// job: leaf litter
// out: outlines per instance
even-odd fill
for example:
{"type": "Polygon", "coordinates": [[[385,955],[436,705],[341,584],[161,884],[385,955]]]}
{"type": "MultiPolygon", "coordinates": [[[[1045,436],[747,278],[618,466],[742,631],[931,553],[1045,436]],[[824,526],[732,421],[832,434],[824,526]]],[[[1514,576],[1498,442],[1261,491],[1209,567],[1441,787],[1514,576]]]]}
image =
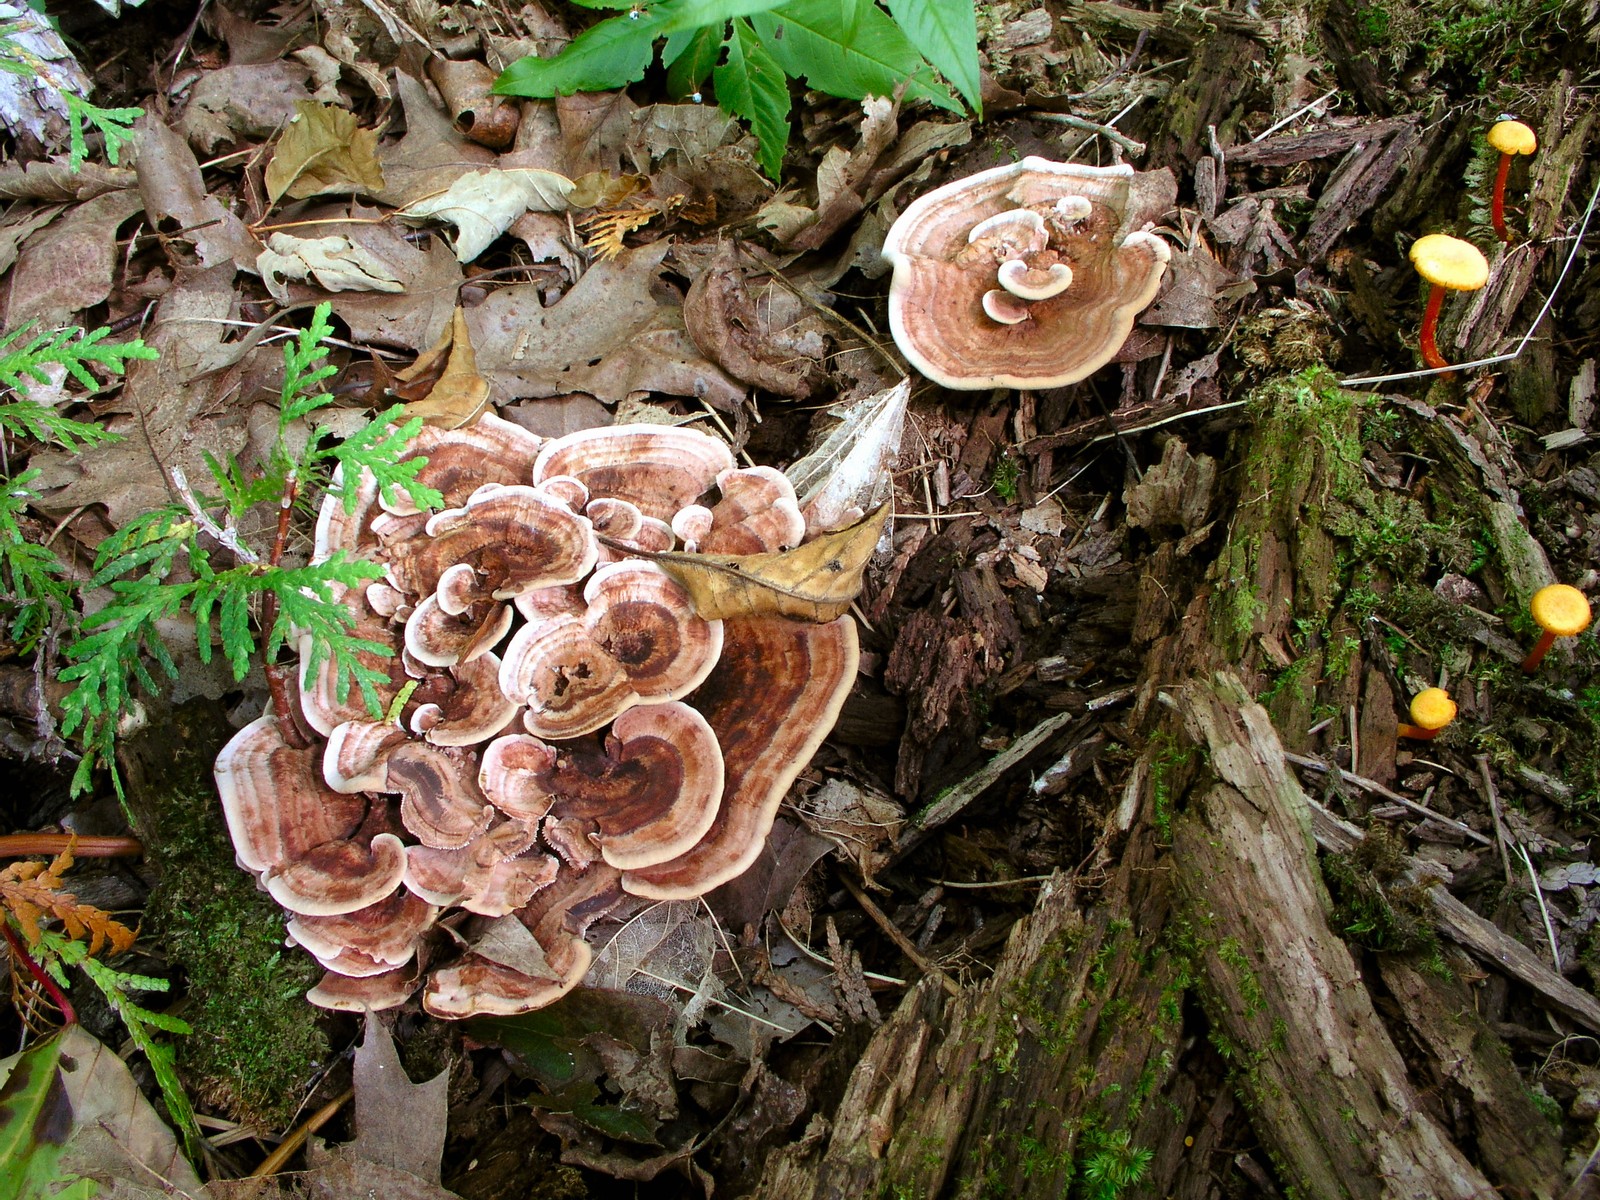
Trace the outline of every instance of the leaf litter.
{"type": "MultiPolygon", "coordinates": [[[[1099,154],[1106,141],[1025,116],[1006,123],[1005,142],[961,119],[931,119],[914,92],[846,102],[809,94],[785,160],[771,154],[777,128],[726,74],[700,103],[637,104],[643,90],[512,102],[485,91],[486,63],[420,57],[420,41],[520,55],[487,9],[326,2],[275,27],[212,5],[169,116],[145,118],[136,170],[0,164],[0,193],[18,199],[0,225],[0,270],[9,271],[8,323],[121,320],[153,305],[143,336],[164,353],[100,395],[71,393],[124,439],[76,456],[36,451],[42,512],[65,521],[60,539],[87,545],[170,498],[173,466],[198,479],[205,454],[249,456],[281,333],[301,308],[328,297],[350,340],[350,405],[405,399],[433,421],[459,425],[487,406],[557,432],[626,412],[723,426],[740,450],[787,468],[823,549],[750,561],[667,561],[708,613],[844,612],[863,578],[869,633],[858,706],[800,783],[760,862],[705,904],[638,905],[602,927],[590,985],[531,1017],[474,1023],[422,1086],[409,1083],[380,1024],[316,1095],[319,1103],[353,1078],[357,1139],[336,1152],[313,1150],[309,1193],[440,1196],[440,1158],[464,1166],[487,1136],[452,1127],[458,1112],[488,1113],[511,1088],[536,1113],[528,1133],[585,1167],[624,1179],[679,1178],[681,1195],[705,1188],[705,1163],[750,1189],[760,1182],[756,1149],[795,1134],[824,1091],[798,1035],[874,1024],[879,1000],[916,970],[831,885],[841,873],[894,893],[889,919],[944,969],[977,978],[1016,901],[955,903],[942,885],[1047,869],[1075,839],[1060,807],[1113,786],[1117,759],[1062,759],[1056,805],[952,830],[912,876],[901,862],[909,812],[949,788],[1042,712],[1083,711],[1097,689],[1130,677],[1128,637],[1162,602],[1134,577],[1142,542],[1174,526],[1185,557],[1215,529],[1201,492],[1166,479],[1183,441],[1149,455],[1141,425],[1207,409],[1242,385],[1229,373],[1333,344],[1329,314],[1384,339],[1371,276],[1383,249],[1322,253],[1368,210],[1318,202],[1316,189],[1274,172],[1332,169],[1234,144],[1239,164],[1222,173],[1169,154],[1137,219],[1161,223],[1176,247],[1173,278],[1120,365],[1070,393],[947,399],[882,368],[872,349],[883,231],[924,186],[1003,153],[1099,154]],[[790,278],[820,309],[768,284],[763,270],[790,278]],[[1198,216],[1173,210],[1179,182],[1195,194],[1198,216]]],[[[1043,15],[1001,5],[983,62],[1018,88],[985,90],[992,123],[1023,105],[1106,123],[1171,88],[1139,55],[1182,66],[1171,32],[1064,35],[1043,15]]],[[[1540,859],[1565,956],[1594,923],[1582,851],[1512,825],[1540,859]]],[[[478,952],[537,970],[516,922],[477,937],[478,952]]],[[[1312,98],[1303,76],[1265,103],[1261,129],[1312,98]]],[[[529,27],[552,48],[558,20],[529,6],[529,27]]],[[[1568,562],[1583,562],[1584,531],[1552,537],[1568,562]]],[[[406,1017],[395,1027],[407,1048],[426,1039],[406,1017]]],[[[1453,786],[1418,764],[1439,803],[1453,786]]],[[[939,63],[966,94],[978,76],[939,63]]],[[[1314,110],[1306,126],[1341,130],[1314,110]]]]}

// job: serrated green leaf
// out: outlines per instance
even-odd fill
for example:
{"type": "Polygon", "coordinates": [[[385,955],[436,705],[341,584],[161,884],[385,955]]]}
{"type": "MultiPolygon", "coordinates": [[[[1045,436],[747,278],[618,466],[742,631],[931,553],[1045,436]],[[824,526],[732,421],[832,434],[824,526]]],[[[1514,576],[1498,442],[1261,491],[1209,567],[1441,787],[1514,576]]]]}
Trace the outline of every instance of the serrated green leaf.
{"type": "Polygon", "coordinates": [[[750,19],[763,44],[790,77],[804,77],[812,88],[846,99],[862,99],[868,95],[891,96],[902,81],[906,82],[905,99],[921,99],[951,111],[961,112],[961,105],[933,76],[931,68],[887,13],[873,5],[862,9],[855,39],[848,44],[840,39],[837,0],[796,0],[750,19]]]}
{"type": "Polygon", "coordinates": [[[766,50],[746,19],[733,21],[732,32],[726,42],[727,60],[714,69],[713,76],[718,102],[721,107],[750,122],[760,144],[759,158],[763,169],[774,181],[780,176],[784,150],[788,140],[790,99],[787,78],[775,58],[766,50]]]}
{"type": "Polygon", "coordinates": [[[708,26],[695,31],[671,34],[662,52],[662,61],[667,67],[667,82],[669,94],[678,99],[686,98],[698,92],[704,82],[710,75],[720,54],[723,40],[719,26],[708,26]]]}
{"type": "Polygon", "coordinates": [[[500,94],[545,98],[582,91],[598,91],[620,87],[642,78],[652,59],[655,39],[665,33],[666,19],[654,12],[635,18],[624,16],[607,19],[580,34],[557,55],[549,58],[529,56],[514,62],[496,79],[493,90],[500,94]]]}
{"type": "Polygon", "coordinates": [[[971,0],[888,0],[888,7],[895,20],[917,50],[954,85],[975,112],[982,113],[975,8],[971,0]]]}

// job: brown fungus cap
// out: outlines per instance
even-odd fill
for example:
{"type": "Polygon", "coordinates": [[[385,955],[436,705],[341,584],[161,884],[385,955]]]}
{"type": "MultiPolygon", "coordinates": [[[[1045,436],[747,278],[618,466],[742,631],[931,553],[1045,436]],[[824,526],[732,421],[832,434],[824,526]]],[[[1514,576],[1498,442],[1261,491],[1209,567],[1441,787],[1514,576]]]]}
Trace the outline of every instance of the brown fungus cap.
{"type": "Polygon", "coordinates": [[[477,786],[476,771],[467,752],[413,741],[391,750],[387,760],[386,792],[401,795],[400,815],[406,830],[426,846],[449,850],[465,846],[488,827],[495,813],[477,786]]]}
{"type": "Polygon", "coordinates": [[[404,645],[413,657],[424,665],[441,668],[472,661],[488,652],[504,638],[512,625],[513,611],[509,603],[488,601],[470,605],[458,613],[447,612],[439,603],[437,595],[424,597],[415,607],[405,622],[404,645]]]}
{"type": "Polygon", "coordinates": [[[320,1008],[353,1012],[375,1012],[400,1007],[415,990],[419,981],[417,969],[411,964],[371,976],[353,977],[329,971],[321,981],[307,993],[307,1000],[320,1008]]]}
{"type": "Polygon", "coordinates": [[[776,552],[793,548],[801,542],[805,533],[805,520],[800,510],[792,483],[780,472],[770,467],[752,467],[721,472],[716,480],[721,497],[712,508],[712,527],[699,541],[699,550],[704,553],[738,555],[776,552]]]}
{"type": "Polygon", "coordinates": [[[470,600],[508,599],[529,590],[579,581],[593,568],[598,547],[588,521],[531,487],[518,485],[479,490],[463,507],[438,512],[425,524],[426,537],[405,539],[388,545],[389,581],[403,592],[418,597],[434,593],[446,570],[469,564],[478,576],[478,589],[470,600]]]}
{"type": "Polygon", "coordinates": [[[958,390],[1003,387],[1040,389],[1076,382],[1111,360],[1127,339],[1137,315],[1156,296],[1171,255],[1166,243],[1146,231],[1123,232],[1129,201],[1130,166],[1091,168],[1030,157],[944,185],[913,202],[890,229],[882,253],[894,268],[889,304],[890,328],[896,342],[911,364],[933,381],[958,390]]]}
{"type": "Polygon", "coordinates": [[[392,833],[378,833],[370,839],[328,840],[285,864],[267,872],[263,879],[267,891],[281,906],[295,913],[314,916],[331,916],[349,913],[377,903],[394,892],[401,885],[404,869],[404,844],[392,833]]]}
{"type": "Polygon", "coordinates": [[[329,970],[341,974],[355,976],[377,975],[407,962],[415,952],[419,939],[434,924],[439,909],[407,891],[398,890],[384,900],[350,913],[334,916],[293,916],[288,923],[288,934],[329,970]]]}
{"type": "Polygon", "coordinates": [[[590,429],[571,434],[546,445],[538,457],[533,476],[536,485],[553,475],[571,475],[585,483],[591,497],[617,498],[633,503],[646,515],[669,522],[675,512],[712,487],[719,472],[734,467],[732,452],[719,440],[690,429],[666,425],[636,424],[590,429]]]}
{"type": "Polygon", "coordinates": [[[743,873],[759,854],[787,789],[831,730],[856,675],[859,654],[855,623],[845,616],[822,625],[777,618],[735,618],[724,621],[724,649],[718,665],[691,699],[721,745],[726,774],[722,801],[710,830],[696,846],[667,863],[625,873],[622,884],[628,892],[653,899],[693,898],[743,873]]]}
{"type": "Polygon", "coordinates": [[[1409,253],[1410,260],[1420,275],[1430,284],[1450,290],[1471,291],[1479,289],[1488,281],[1489,267],[1485,256],[1472,243],[1444,234],[1429,234],[1417,239],[1409,253]]]}
{"type": "Polygon", "coordinates": [[[534,893],[554,882],[560,865],[549,855],[531,853],[538,840],[533,823],[503,820],[460,849],[444,850],[423,846],[408,847],[405,883],[412,892],[436,905],[461,907],[483,916],[503,916],[528,903],[534,893]]]}
{"type": "MultiPolygon", "coordinates": [[[[402,461],[425,457],[428,463],[418,472],[417,481],[442,493],[445,507],[463,506],[470,495],[485,484],[524,484],[529,481],[534,462],[544,440],[519,426],[486,412],[472,425],[450,430],[426,425],[413,440],[402,461]]],[[[419,511],[402,490],[394,502],[383,504],[388,511],[404,515],[419,511]]]]}
{"type": "Polygon", "coordinates": [[[633,691],[645,701],[674,700],[687,695],[706,678],[722,651],[722,621],[701,619],[688,592],[662,569],[648,562],[632,559],[601,567],[588,579],[583,594],[587,606],[583,621],[590,637],[619,665],[633,691]]]}
{"type": "Polygon", "coordinates": [[[216,785],[239,865],[259,875],[295,860],[318,845],[351,837],[360,828],[367,811],[367,802],[359,796],[339,794],[324,784],[319,768],[320,748],[292,748],[283,741],[276,719],[268,714],[242,727],[220,752],[214,766],[216,785]]]}
{"type": "Polygon", "coordinates": [[[639,700],[620,664],[590,635],[581,617],[568,615],[522,626],[508,644],[500,668],[499,687],[509,699],[528,706],[523,718],[527,731],[541,738],[568,739],[598,730],[639,700]]]}

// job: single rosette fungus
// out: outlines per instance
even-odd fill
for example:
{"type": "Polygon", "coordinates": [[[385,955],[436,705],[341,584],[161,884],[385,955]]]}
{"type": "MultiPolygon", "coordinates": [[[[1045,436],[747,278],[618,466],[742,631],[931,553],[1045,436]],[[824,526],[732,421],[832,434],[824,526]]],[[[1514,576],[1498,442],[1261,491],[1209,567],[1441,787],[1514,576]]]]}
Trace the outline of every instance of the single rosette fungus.
{"type": "Polygon", "coordinates": [[[1046,388],[1077,382],[1113,359],[1131,333],[1136,315],[1156,297],[1171,255],[1167,244],[1149,231],[1125,231],[1132,167],[1094,168],[1030,157],[944,185],[913,202],[888,231],[882,254],[894,267],[889,303],[890,328],[900,350],[919,372],[949,389],[1046,388]]]}
{"type": "Polygon", "coordinates": [[[1412,700],[1409,707],[1411,724],[1401,723],[1397,730],[1398,736],[1415,740],[1431,740],[1455,719],[1457,712],[1457,705],[1442,688],[1434,687],[1421,690],[1412,700]]]}
{"type": "Polygon", "coordinates": [[[1591,609],[1588,600],[1577,588],[1564,584],[1553,584],[1540,589],[1534,594],[1530,602],[1531,615],[1542,631],[1540,639],[1521,665],[1524,673],[1533,674],[1557,638],[1577,635],[1587,629],[1591,621],[1591,609]]]}
{"type": "Polygon", "coordinates": [[[757,859],[786,790],[831,729],[857,670],[856,630],[849,617],[817,623],[772,616],[702,619],[686,589],[646,556],[660,550],[772,555],[800,544],[806,531],[791,484],[771,468],[736,469],[726,445],[687,428],[622,425],[545,441],[489,415],[468,429],[425,429],[412,448],[430,459],[420,478],[443,494],[445,508],[428,515],[360,480],[354,514],[328,499],[318,522],[316,555],[346,551],[382,565],[384,579],[343,595],[355,632],[396,652],[367,664],[387,673],[376,689],[381,718],[354,696],[341,699],[327,663],[302,666],[299,705],[319,739],[306,749],[286,744],[272,714],[250,723],[219,754],[215,774],[239,862],[292,914],[289,935],[328,971],[308,997],[319,1006],[360,1011],[396,1007],[422,987],[424,1008],[441,1017],[520,1013],[552,1002],[581,981],[592,956],[584,935],[592,923],[632,897],[694,898],[740,874],[757,859]],[[448,917],[451,937],[434,931],[448,917]]]}
{"type": "Polygon", "coordinates": [[[1487,136],[1488,145],[1499,153],[1499,158],[1491,205],[1491,218],[1494,229],[1502,242],[1510,242],[1510,235],[1505,220],[1505,192],[1512,158],[1521,155],[1531,155],[1537,151],[1537,138],[1532,128],[1520,121],[1512,119],[1502,119],[1491,127],[1487,136]]]}
{"type": "Polygon", "coordinates": [[[1487,259],[1472,243],[1443,234],[1429,234],[1417,239],[1408,254],[1416,270],[1431,285],[1419,337],[1421,355],[1427,367],[1437,370],[1448,366],[1436,347],[1436,329],[1445,291],[1476,291],[1487,282],[1489,271],[1487,259]]]}

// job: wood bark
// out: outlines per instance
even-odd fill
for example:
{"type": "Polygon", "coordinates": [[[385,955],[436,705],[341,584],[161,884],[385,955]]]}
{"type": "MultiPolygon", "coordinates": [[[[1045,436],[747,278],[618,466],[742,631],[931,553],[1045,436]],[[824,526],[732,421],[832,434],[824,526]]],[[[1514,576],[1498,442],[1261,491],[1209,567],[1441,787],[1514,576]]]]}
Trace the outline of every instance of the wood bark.
{"type": "MultiPolygon", "coordinates": [[[[1046,887],[987,981],[952,998],[925,978],[874,1035],[836,1111],[813,1117],[804,1138],[769,1158],[758,1200],[828,1200],[869,1196],[1052,1198],[1080,1194],[1089,1162],[1117,1144],[1150,1152],[1138,1195],[1214,1198],[1230,1173],[1233,1188],[1331,1198],[1560,1197],[1566,1189],[1558,1133],[1533,1110],[1503,1041],[1473,1010],[1462,985],[1436,980],[1407,959],[1353,952],[1332,927],[1316,851],[1349,852],[1362,834],[1307,799],[1284,752],[1317,753],[1312,712],[1366,707],[1363,738],[1376,754],[1394,736],[1382,664],[1359,649],[1358,622],[1341,608],[1340,539],[1333,531],[1340,490],[1359,485],[1359,409],[1333,404],[1263,407],[1216,470],[1239,499],[1230,513],[1193,500],[1174,510],[1159,496],[1129,494],[1129,509],[1158,513],[1154,548],[1134,566],[1141,602],[1129,618],[1146,664],[1121,727],[1145,745],[1110,801],[1097,857],[1046,887]]],[[[1600,1008],[1439,886],[1427,891],[1441,933],[1533,989],[1539,1001],[1585,1024],[1600,1008]]],[[[1517,499],[1476,440],[1457,428],[1439,435],[1492,499],[1515,510],[1517,499]]],[[[1172,447],[1140,487],[1164,488],[1205,474],[1172,447]]],[[[1015,758],[952,793],[968,805],[993,803],[1015,758]]],[[[1094,737],[1092,721],[1043,734],[1094,737]]],[[[919,832],[938,824],[933,810],[920,815],[919,832]]]]}

